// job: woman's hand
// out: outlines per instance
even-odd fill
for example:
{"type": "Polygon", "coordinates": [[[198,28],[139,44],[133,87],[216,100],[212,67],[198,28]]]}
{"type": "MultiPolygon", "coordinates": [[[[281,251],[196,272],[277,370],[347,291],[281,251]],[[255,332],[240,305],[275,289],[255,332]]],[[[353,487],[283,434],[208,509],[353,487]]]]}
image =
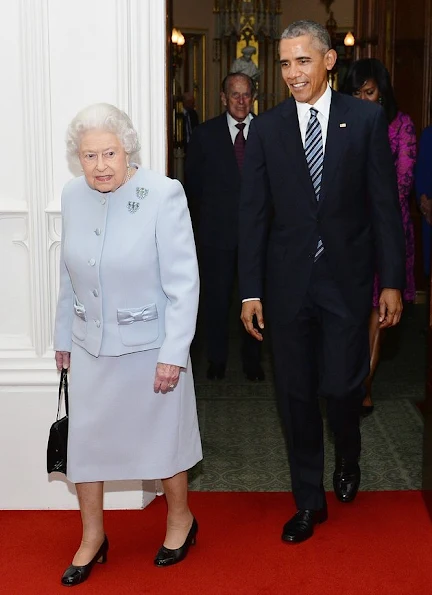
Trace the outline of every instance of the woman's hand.
{"type": "Polygon", "coordinates": [[[432,201],[428,199],[428,198],[424,193],[420,198],[420,210],[423,215],[428,223],[432,225],[432,201]]]}
{"type": "Polygon", "coordinates": [[[157,363],[155,378],[154,387],[155,392],[161,392],[165,393],[169,390],[173,390],[177,385],[179,380],[180,368],[181,367],[173,365],[162,363],[157,363]]]}
{"type": "Polygon", "coordinates": [[[56,351],[55,354],[56,368],[60,371],[64,368],[69,369],[70,365],[70,352],[64,351],[56,351]]]}

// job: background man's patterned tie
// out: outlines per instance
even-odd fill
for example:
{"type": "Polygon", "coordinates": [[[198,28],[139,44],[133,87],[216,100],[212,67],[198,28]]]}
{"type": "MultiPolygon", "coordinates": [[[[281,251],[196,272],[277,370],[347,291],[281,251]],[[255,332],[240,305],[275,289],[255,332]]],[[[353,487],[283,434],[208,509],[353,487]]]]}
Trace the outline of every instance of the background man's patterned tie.
{"type": "Polygon", "coordinates": [[[246,125],[245,123],[239,123],[235,125],[239,130],[235,138],[234,144],[234,148],[235,154],[239,169],[242,170],[243,163],[244,157],[245,145],[246,141],[244,136],[243,131],[246,125]]]}
{"type": "MultiPolygon", "coordinates": [[[[305,154],[311,177],[317,202],[320,198],[321,183],[323,168],[323,157],[324,159],[323,149],[322,132],[320,123],[317,117],[318,110],[314,108],[310,108],[310,118],[307,127],[305,141],[305,154]]],[[[321,237],[318,242],[314,260],[317,260],[324,250],[321,237]]]]}

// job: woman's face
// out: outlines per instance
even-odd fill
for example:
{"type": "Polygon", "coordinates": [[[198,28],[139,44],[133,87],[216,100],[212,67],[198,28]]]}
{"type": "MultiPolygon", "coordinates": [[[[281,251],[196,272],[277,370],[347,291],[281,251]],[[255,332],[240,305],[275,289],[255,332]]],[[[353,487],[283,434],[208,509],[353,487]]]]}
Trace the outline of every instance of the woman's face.
{"type": "Polygon", "coordinates": [[[113,133],[96,129],[85,132],[82,137],[79,152],[79,158],[86,180],[90,187],[101,192],[112,192],[118,189],[124,183],[127,173],[127,155],[118,137],[113,133]]]}
{"type": "Polygon", "coordinates": [[[373,101],[378,103],[380,94],[377,83],[372,79],[368,79],[361,88],[357,90],[352,93],[353,96],[363,100],[373,101]]]}

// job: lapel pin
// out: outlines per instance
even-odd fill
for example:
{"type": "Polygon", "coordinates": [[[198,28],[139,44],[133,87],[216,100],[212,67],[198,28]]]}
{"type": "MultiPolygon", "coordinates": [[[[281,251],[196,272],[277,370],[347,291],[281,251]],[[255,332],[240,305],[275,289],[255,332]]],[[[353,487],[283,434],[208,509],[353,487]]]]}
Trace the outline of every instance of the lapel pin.
{"type": "Polygon", "coordinates": [[[127,205],[128,211],[132,214],[136,213],[140,206],[140,203],[132,201],[129,201],[127,205]]]}
{"type": "Polygon", "coordinates": [[[137,187],[136,190],[136,194],[137,198],[141,200],[145,198],[148,195],[149,191],[147,188],[139,187],[137,187]]]}
{"type": "Polygon", "coordinates": [[[341,128],[346,128],[347,126],[347,124],[345,123],[340,123],[339,126],[341,128]]]}

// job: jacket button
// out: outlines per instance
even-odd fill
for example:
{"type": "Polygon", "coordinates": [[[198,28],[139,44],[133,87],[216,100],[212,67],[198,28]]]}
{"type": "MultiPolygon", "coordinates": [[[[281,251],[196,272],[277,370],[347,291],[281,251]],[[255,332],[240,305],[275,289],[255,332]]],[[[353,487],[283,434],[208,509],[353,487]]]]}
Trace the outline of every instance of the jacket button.
{"type": "Polygon", "coordinates": [[[101,324],[102,323],[98,320],[95,320],[95,324],[97,328],[100,328],[101,324]]]}
{"type": "Polygon", "coordinates": [[[92,292],[95,297],[98,297],[99,295],[99,293],[97,289],[94,289],[92,292]]]}
{"type": "Polygon", "coordinates": [[[100,228],[96,228],[94,231],[94,232],[98,237],[101,233],[101,229],[100,228]]]}
{"type": "Polygon", "coordinates": [[[96,261],[95,260],[94,258],[90,259],[88,262],[89,266],[95,266],[96,261]]]}
{"type": "Polygon", "coordinates": [[[105,205],[106,201],[106,199],[104,196],[101,200],[101,204],[104,205],[105,205]]]}

